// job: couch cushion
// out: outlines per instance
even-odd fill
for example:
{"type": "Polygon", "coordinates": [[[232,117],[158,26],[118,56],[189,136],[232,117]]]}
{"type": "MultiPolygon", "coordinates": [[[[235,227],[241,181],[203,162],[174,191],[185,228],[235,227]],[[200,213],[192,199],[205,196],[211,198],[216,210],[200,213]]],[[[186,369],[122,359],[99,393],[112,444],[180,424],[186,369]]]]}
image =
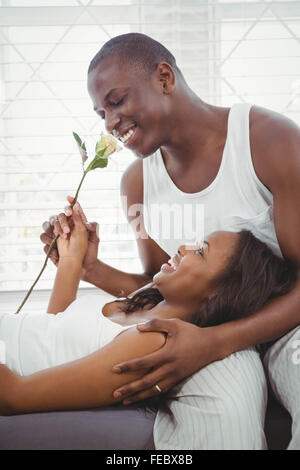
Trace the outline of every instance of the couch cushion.
{"type": "MultiPolygon", "coordinates": [[[[31,414],[6,417],[0,416],[0,450],[16,450],[27,449],[44,450],[75,449],[108,450],[143,449],[154,450],[153,433],[155,414],[131,407],[125,407],[120,405],[93,410],[56,412],[31,414]]],[[[291,419],[288,413],[270,394],[266,417],[265,428],[268,445],[270,450],[280,450],[286,448],[291,437],[291,419]]]]}
{"type": "Polygon", "coordinates": [[[6,450],[83,450],[87,449],[91,450],[154,449],[153,435],[154,413],[134,408],[120,405],[95,410],[73,411],[54,412],[12,416],[0,416],[0,450],[6,450]]]}

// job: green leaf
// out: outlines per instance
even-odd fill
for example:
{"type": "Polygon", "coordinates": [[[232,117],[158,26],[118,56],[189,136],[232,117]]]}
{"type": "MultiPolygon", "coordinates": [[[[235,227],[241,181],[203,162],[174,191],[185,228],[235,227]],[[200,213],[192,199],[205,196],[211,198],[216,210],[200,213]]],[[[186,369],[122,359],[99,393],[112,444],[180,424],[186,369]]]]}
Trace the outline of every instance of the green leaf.
{"type": "Polygon", "coordinates": [[[74,139],[75,139],[78,146],[79,151],[81,156],[83,165],[88,158],[85,142],[83,142],[77,133],[73,132],[74,139]]]}
{"type": "Polygon", "coordinates": [[[93,166],[93,169],[100,168],[105,168],[108,164],[108,158],[101,158],[97,160],[93,166]]]}
{"type": "Polygon", "coordinates": [[[105,168],[108,164],[108,158],[98,157],[100,158],[95,157],[93,161],[89,164],[87,171],[93,170],[97,168],[105,168]]]}
{"type": "Polygon", "coordinates": [[[81,148],[86,151],[86,147],[85,142],[82,142],[82,141],[78,134],[74,132],[73,133],[74,139],[75,139],[80,148],[81,148]]]}
{"type": "Polygon", "coordinates": [[[80,147],[82,146],[82,141],[78,134],[74,132],[73,133],[74,138],[80,147]]]}

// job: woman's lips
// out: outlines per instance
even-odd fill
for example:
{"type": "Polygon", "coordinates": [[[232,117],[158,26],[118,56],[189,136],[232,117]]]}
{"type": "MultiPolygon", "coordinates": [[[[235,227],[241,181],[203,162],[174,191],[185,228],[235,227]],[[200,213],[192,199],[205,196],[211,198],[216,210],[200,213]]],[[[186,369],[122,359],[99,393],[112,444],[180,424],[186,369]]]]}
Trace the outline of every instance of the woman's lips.
{"type": "Polygon", "coordinates": [[[161,271],[164,272],[174,272],[175,270],[174,268],[167,263],[164,263],[161,267],[161,271]]]}
{"type": "Polygon", "coordinates": [[[168,263],[164,263],[161,267],[161,271],[168,272],[175,272],[177,269],[180,263],[180,259],[178,255],[176,253],[173,257],[168,260],[168,263]]]}

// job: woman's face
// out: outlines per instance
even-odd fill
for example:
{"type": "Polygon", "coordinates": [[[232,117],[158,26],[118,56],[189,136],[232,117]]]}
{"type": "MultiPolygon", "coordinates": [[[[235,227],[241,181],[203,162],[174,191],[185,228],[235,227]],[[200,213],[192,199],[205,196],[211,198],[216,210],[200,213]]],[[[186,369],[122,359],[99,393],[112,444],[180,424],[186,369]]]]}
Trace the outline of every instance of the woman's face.
{"type": "Polygon", "coordinates": [[[233,255],[239,235],[236,233],[225,231],[219,231],[211,234],[199,245],[183,245],[179,247],[178,252],[170,259],[168,264],[162,265],[160,272],[155,275],[153,279],[158,289],[164,297],[167,302],[184,308],[184,312],[193,313],[198,309],[204,299],[208,298],[216,294],[213,282],[226,267],[230,257],[233,255]]]}

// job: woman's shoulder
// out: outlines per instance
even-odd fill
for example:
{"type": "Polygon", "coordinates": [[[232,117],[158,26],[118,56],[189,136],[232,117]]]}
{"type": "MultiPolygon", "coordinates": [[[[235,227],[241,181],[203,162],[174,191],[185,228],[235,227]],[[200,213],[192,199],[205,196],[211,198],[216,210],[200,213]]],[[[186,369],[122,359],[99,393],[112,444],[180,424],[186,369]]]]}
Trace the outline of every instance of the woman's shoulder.
{"type": "Polygon", "coordinates": [[[127,301],[125,300],[114,300],[112,301],[107,303],[103,306],[102,311],[103,315],[107,317],[108,317],[112,314],[118,312],[123,312],[123,311],[127,304],[127,301]]]}
{"type": "Polygon", "coordinates": [[[166,341],[166,337],[164,333],[160,332],[142,332],[137,329],[136,325],[128,328],[123,331],[117,336],[114,338],[113,342],[116,343],[116,341],[121,348],[126,347],[126,351],[130,353],[132,349],[138,354],[142,355],[151,353],[163,347],[166,341]]]}

